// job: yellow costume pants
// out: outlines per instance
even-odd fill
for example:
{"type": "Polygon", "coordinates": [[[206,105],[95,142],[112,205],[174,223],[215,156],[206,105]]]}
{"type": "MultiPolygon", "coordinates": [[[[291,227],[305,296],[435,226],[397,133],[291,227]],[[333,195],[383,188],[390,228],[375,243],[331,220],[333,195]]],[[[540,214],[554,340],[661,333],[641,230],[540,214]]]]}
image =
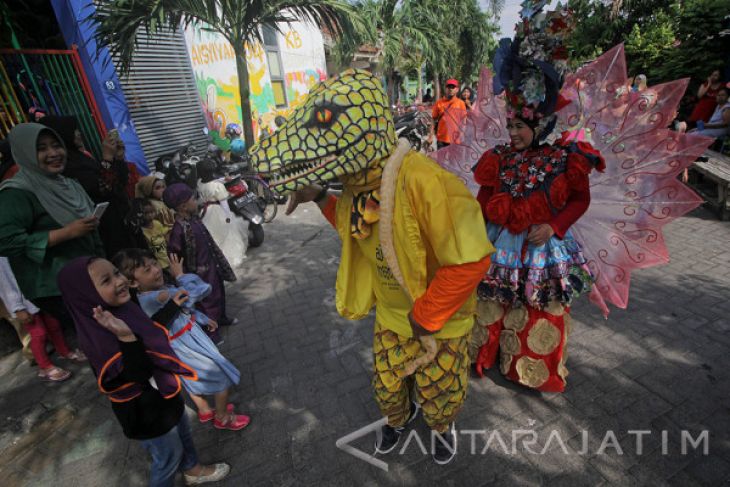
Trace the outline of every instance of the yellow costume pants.
{"type": "Polygon", "coordinates": [[[405,337],[383,327],[376,322],[373,348],[374,358],[374,369],[373,386],[377,403],[383,415],[388,417],[389,425],[395,427],[404,426],[410,413],[411,389],[415,386],[416,397],[422,408],[425,421],[431,429],[441,433],[445,432],[461,408],[466,397],[469,365],[468,351],[469,335],[451,339],[437,340],[438,350],[436,357],[431,363],[418,368],[412,376],[405,376],[404,364],[416,358],[423,352],[420,341],[416,338],[405,337]]]}

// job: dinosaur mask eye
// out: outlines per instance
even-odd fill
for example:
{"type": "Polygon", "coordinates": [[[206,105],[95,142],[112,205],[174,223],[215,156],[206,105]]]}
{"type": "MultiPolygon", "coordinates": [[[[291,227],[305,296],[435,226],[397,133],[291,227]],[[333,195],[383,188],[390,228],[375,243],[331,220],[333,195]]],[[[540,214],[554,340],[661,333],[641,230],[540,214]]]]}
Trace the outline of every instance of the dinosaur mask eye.
{"type": "Polygon", "coordinates": [[[334,106],[315,106],[311,114],[311,117],[306,126],[314,128],[328,128],[334,123],[341,110],[334,106]]]}
{"type": "Polygon", "coordinates": [[[326,108],[320,108],[315,111],[315,114],[317,122],[324,125],[330,123],[332,119],[333,115],[332,111],[326,108]]]}

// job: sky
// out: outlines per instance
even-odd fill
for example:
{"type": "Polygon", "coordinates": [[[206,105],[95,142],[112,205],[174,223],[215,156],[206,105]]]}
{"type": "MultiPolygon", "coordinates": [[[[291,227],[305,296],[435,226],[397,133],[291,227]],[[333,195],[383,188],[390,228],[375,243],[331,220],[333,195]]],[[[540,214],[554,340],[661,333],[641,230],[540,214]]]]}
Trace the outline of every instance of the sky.
{"type": "MultiPolygon", "coordinates": [[[[508,37],[513,37],[514,31],[514,27],[518,20],[520,7],[522,0],[506,0],[500,17],[499,24],[501,32],[497,38],[508,37]]],[[[479,0],[480,6],[485,10],[490,2],[487,0],[479,0]]],[[[552,0],[545,10],[552,8],[557,4],[557,0],[552,0]]]]}

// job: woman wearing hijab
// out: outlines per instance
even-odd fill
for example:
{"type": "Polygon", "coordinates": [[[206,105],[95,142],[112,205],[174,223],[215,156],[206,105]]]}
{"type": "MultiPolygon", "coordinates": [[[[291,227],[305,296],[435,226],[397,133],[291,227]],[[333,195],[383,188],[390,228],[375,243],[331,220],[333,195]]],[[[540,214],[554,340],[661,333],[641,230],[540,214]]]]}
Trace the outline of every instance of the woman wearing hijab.
{"type": "Polygon", "coordinates": [[[0,255],[7,256],[22,293],[39,308],[62,322],[69,320],[62,302],[56,280],[57,274],[66,262],[81,255],[105,255],[97,230],[97,220],[92,216],[94,204],[79,183],[62,175],[66,165],[66,148],[57,133],[41,124],[27,123],[14,126],[8,137],[14,159],[20,168],[14,177],[0,184],[0,255]]]}
{"type": "Polygon", "coordinates": [[[42,119],[43,124],[55,130],[60,136],[67,148],[67,164],[63,174],[78,181],[95,203],[108,202],[109,205],[99,223],[99,232],[107,255],[113,255],[121,249],[133,247],[135,243],[130,231],[123,222],[130,209],[129,200],[126,190],[129,176],[127,163],[115,159],[117,151],[116,139],[112,132],[102,142],[102,162],[97,161],[86,153],[80,150],[78,144],[80,137],[76,118],[71,116],[49,116],[42,119]]]}
{"type": "Polygon", "coordinates": [[[218,481],[229,475],[230,466],[224,463],[204,466],[199,463],[185,411],[184,400],[180,397],[181,385],[180,377],[197,380],[196,372],[178,359],[170,344],[167,332],[161,325],[157,325],[131,299],[128,281],[108,260],[86,256],[74,259],[61,270],[58,276],[58,285],[62,292],[64,301],[75,323],[80,347],[87,354],[101,392],[110,399],[112,409],[126,437],[140,441],[151,457],[152,463],[149,484],[154,487],[172,487],[178,470],[183,471],[187,486],[218,481]]]}
{"type": "Polygon", "coordinates": [[[164,176],[159,173],[154,173],[150,175],[142,177],[136,185],[135,190],[135,194],[137,198],[144,198],[149,200],[155,208],[156,214],[155,219],[168,229],[171,229],[175,222],[175,214],[173,210],[167,207],[162,200],[162,196],[166,188],[164,176]]]}

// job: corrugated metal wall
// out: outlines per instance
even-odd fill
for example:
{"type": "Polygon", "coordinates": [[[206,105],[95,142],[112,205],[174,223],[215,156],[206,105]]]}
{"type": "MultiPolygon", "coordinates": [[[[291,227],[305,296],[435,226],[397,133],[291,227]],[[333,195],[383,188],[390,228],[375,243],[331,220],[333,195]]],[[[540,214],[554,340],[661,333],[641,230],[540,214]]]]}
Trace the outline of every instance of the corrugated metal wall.
{"type": "Polygon", "coordinates": [[[148,42],[141,41],[137,48],[127,76],[120,76],[122,87],[134,125],[144,151],[148,165],[153,169],[155,160],[161,155],[175,150],[189,143],[194,145],[197,153],[202,153],[207,146],[207,136],[202,132],[206,125],[184,37],[179,28],[175,32],[159,32],[153,36],[146,35],[148,42]]]}

